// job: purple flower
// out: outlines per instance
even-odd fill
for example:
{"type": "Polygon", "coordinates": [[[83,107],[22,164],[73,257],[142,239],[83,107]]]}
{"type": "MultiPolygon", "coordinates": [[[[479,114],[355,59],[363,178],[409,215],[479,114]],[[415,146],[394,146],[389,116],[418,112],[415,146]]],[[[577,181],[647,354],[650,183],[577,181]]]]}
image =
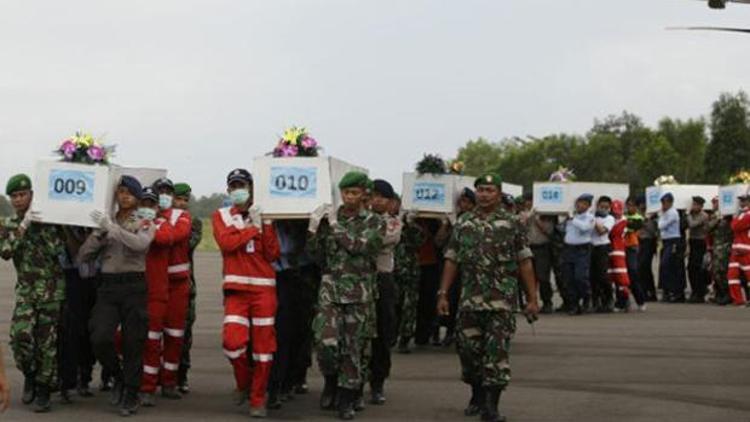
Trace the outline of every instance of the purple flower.
{"type": "Polygon", "coordinates": [[[72,159],[77,149],[75,142],[71,139],[66,139],[62,144],[59,150],[63,155],[68,160],[72,159]]]}
{"type": "Polygon", "coordinates": [[[317,141],[313,138],[306,135],[305,136],[301,142],[302,147],[303,147],[307,149],[313,149],[317,147],[318,145],[317,141]]]}
{"type": "Polygon", "coordinates": [[[296,146],[292,145],[285,145],[281,150],[281,156],[284,157],[293,157],[297,156],[298,152],[298,148],[296,146]]]}
{"type": "Polygon", "coordinates": [[[94,161],[96,162],[100,162],[104,160],[105,155],[105,151],[101,146],[97,145],[92,145],[87,151],[88,156],[94,161]]]}

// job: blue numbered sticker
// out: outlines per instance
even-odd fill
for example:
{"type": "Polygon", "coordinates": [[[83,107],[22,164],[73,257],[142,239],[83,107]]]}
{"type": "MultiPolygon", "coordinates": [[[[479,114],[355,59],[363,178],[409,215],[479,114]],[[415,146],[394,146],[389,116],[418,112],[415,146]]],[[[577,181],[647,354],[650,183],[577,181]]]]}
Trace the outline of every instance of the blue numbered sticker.
{"type": "Polygon", "coordinates": [[[540,193],[541,203],[546,204],[562,204],[563,200],[563,191],[562,187],[556,186],[542,186],[540,193]]]}
{"type": "Polygon", "coordinates": [[[445,185],[441,183],[427,182],[418,182],[414,184],[412,193],[413,195],[413,203],[423,205],[440,206],[445,205],[446,200],[445,189],[445,185]]]}
{"type": "Polygon", "coordinates": [[[271,175],[269,188],[271,197],[276,198],[317,198],[317,167],[271,167],[271,175]]]}
{"type": "Polygon", "coordinates": [[[721,193],[721,205],[725,207],[730,207],[734,205],[735,196],[734,191],[735,190],[723,190],[721,193]]]}
{"type": "Polygon", "coordinates": [[[70,201],[84,203],[91,203],[94,201],[95,179],[95,173],[91,172],[74,170],[58,170],[54,169],[49,172],[48,187],[48,195],[50,200],[59,201],[70,201]]]}
{"type": "Polygon", "coordinates": [[[661,202],[661,193],[659,190],[655,190],[648,193],[648,204],[652,206],[658,206],[661,202]]]}

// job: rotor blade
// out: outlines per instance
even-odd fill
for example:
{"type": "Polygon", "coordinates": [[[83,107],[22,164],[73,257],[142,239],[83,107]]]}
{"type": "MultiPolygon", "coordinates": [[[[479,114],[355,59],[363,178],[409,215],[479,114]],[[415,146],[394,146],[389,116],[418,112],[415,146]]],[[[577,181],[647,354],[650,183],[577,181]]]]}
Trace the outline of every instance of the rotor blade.
{"type": "Polygon", "coordinates": [[[665,29],[670,30],[688,30],[695,31],[693,30],[702,31],[718,31],[727,32],[746,33],[750,34],[750,29],[742,28],[731,28],[719,27],[699,26],[694,27],[669,27],[665,29]]]}

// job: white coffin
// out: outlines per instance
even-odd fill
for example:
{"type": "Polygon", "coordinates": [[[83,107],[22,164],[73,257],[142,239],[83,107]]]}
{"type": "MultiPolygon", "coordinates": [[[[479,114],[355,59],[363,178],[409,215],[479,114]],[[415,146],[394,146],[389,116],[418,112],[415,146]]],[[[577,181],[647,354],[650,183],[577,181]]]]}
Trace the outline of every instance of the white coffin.
{"type": "Polygon", "coordinates": [[[747,194],[750,185],[738,184],[733,185],[721,186],[719,189],[719,210],[722,215],[731,215],[736,214],[739,210],[739,202],[738,197],[747,194]]]}
{"type": "Polygon", "coordinates": [[[105,213],[110,212],[114,193],[114,172],[112,167],[103,165],[91,165],[62,162],[58,160],[49,159],[38,161],[35,169],[33,210],[39,212],[43,221],[50,224],[72,225],[95,228],[95,224],[91,221],[90,214],[94,211],[105,213]]]}
{"type": "Polygon", "coordinates": [[[128,167],[113,165],[92,165],[64,162],[54,159],[38,160],[35,171],[33,210],[40,212],[44,223],[90,227],[96,227],[90,218],[91,212],[96,211],[110,214],[115,211],[114,192],[122,175],[134,176],[144,186],[150,185],[158,179],[167,176],[167,170],[138,167],[128,167]]]}
{"type": "Polygon", "coordinates": [[[594,197],[592,205],[595,205],[600,196],[608,196],[615,200],[625,201],[629,195],[629,184],[605,183],[583,182],[535,182],[533,186],[533,206],[536,211],[543,214],[565,214],[573,211],[575,207],[575,202],[578,197],[584,194],[590,194],[594,197]]]}
{"type": "Polygon", "coordinates": [[[253,166],[254,186],[254,200],[262,209],[265,216],[277,219],[301,219],[308,218],[310,213],[323,204],[332,204],[336,207],[340,205],[341,201],[338,183],[347,172],[355,170],[368,173],[367,169],[330,157],[301,157],[279,158],[265,156],[255,158],[253,166]]]}
{"type": "Polygon", "coordinates": [[[682,210],[690,209],[692,205],[692,196],[699,196],[705,199],[706,203],[710,205],[712,199],[719,194],[719,189],[718,185],[664,185],[660,186],[650,186],[646,190],[647,213],[657,213],[661,208],[661,197],[667,193],[672,193],[675,199],[674,204],[677,209],[682,210]]]}
{"type": "Polygon", "coordinates": [[[454,212],[457,197],[460,193],[458,181],[461,176],[451,175],[438,175],[426,174],[420,175],[416,173],[403,173],[403,187],[402,208],[409,210],[415,210],[424,215],[435,214],[449,214],[454,212]]]}

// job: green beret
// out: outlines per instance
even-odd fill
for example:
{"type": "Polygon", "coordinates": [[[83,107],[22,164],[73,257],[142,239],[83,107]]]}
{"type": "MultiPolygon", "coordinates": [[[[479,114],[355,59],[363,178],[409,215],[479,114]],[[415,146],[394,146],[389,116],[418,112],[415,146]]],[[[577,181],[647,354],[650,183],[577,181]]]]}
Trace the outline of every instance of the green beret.
{"type": "Polygon", "coordinates": [[[497,188],[502,188],[502,180],[500,176],[496,174],[490,174],[488,173],[476,179],[474,185],[475,188],[482,185],[493,185],[499,187],[497,188]]]}
{"type": "Polygon", "coordinates": [[[371,182],[366,174],[362,172],[356,171],[351,171],[346,173],[339,183],[339,189],[343,189],[355,187],[368,188],[371,182]]]}
{"type": "Polygon", "coordinates": [[[190,185],[186,183],[176,183],[174,186],[174,195],[177,196],[190,196],[192,191],[190,185]]]}
{"type": "Polygon", "coordinates": [[[11,195],[17,192],[32,189],[32,184],[30,179],[27,175],[23,174],[18,174],[11,177],[8,182],[6,186],[6,195],[11,195]]]}

